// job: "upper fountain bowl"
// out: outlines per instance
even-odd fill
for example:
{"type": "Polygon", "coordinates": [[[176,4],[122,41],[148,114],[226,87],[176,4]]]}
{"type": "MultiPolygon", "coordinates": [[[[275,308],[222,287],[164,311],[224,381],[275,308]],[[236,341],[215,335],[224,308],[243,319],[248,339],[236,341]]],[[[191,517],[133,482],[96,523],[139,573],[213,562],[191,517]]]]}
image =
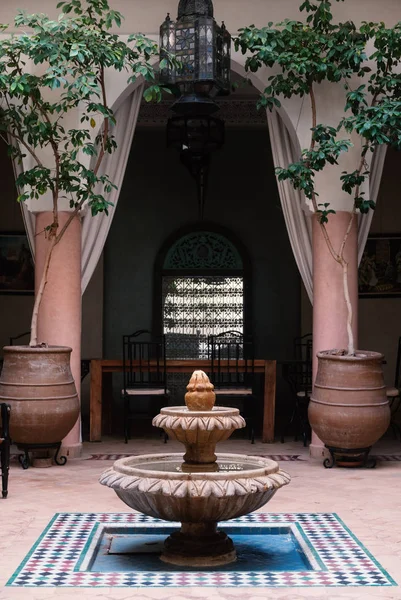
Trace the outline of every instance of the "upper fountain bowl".
{"type": "Polygon", "coordinates": [[[223,407],[213,407],[212,410],[194,411],[182,406],[162,408],[160,414],[153,419],[153,425],[164,429],[168,435],[170,439],[174,439],[184,444],[186,448],[184,459],[188,464],[199,465],[213,464],[216,460],[215,449],[217,443],[227,440],[236,429],[245,427],[245,421],[240,415],[238,409],[223,407]]]}

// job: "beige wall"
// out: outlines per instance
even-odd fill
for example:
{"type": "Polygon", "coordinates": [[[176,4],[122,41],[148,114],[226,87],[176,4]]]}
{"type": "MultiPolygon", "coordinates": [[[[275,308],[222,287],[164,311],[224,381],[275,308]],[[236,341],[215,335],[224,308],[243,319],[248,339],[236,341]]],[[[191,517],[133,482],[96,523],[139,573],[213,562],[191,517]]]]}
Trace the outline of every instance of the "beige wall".
{"type": "MultiPolygon", "coordinates": [[[[298,8],[302,0],[214,0],[215,15],[217,20],[224,20],[229,30],[233,33],[240,27],[253,23],[258,26],[265,26],[270,21],[276,22],[284,18],[298,18],[298,8]]],[[[121,12],[126,17],[121,28],[121,33],[130,33],[134,31],[139,31],[150,34],[158,32],[159,26],[169,11],[174,18],[177,12],[178,0],[153,0],[149,3],[142,0],[109,0],[111,7],[121,12]]],[[[390,24],[400,19],[400,5],[399,0],[383,0],[379,2],[375,0],[345,0],[345,2],[333,2],[333,11],[339,19],[368,20],[383,20],[390,24]]],[[[54,17],[60,12],[56,9],[57,0],[18,0],[14,3],[9,0],[2,0],[0,4],[0,23],[11,23],[18,7],[30,12],[45,12],[54,17]]]]}

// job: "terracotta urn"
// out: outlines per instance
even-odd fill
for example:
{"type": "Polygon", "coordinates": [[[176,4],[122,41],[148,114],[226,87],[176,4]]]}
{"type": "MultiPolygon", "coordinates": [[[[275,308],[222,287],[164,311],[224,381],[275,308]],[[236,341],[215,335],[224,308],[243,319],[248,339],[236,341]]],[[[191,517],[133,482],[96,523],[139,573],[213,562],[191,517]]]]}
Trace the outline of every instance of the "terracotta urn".
{"type": "Polygon", "coordinates": [[[390,422],[390,411],[382,369],[383,355],[377,352],[365,351],[357,351],[353,357],[337,351],[318,352],[318,370],[309,406],[309,420],[312,428],[329,449],[344,450],[361,450],[368,451],[373,444],[377,442],[386,431],[390,422]]]}
{"type": "Polygon", "coordinates": [[[210,381],[208,377],[204,372],[199,370],[194,372],[187,386],[187,392],[185,395],[185,402],[189,411],[209,411],[214,407],[216,398],[214,391],[214,386],[210,381]]]}
{"type": "Polygon", "coordinates": [[[47,347],[11,346],[4,348],[4,360],[0,380],[0,402],[5,402],[11,406],[10,433],[13,442],[17,444],[51,444],[61,442],[75,424],[79,416],[80,406],[75,384],[70,367],[70,360],[71,348],[51,346],[47,347]]]}

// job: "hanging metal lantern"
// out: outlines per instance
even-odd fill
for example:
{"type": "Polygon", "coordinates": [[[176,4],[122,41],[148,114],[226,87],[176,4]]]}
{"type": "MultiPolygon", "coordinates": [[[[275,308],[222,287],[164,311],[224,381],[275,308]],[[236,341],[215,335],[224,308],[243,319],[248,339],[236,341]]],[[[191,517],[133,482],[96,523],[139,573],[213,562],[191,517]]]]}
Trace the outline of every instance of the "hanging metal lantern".
{"type": "MultiPolygon", "coordinates": [[[[190,173],[197,183],[198,199],[198,214],[201,221],[204,216],[206,190],[210,160],[210,156],[212,152],[221,148],[224,142],[224,137],[225,133],[223,120],[208,115],[198,115],[182,114],[169,119],[167,126],[167,145],[176,148],[180,153],[181,162],[187,167],[190,173]]],[[[180,105],[178,101],[174,106],[180,105]]]]}
{"type": "Polygon", "coordinates": [[[168,53],[174,56],[180,62],[180,68],[174,69],[169,67],[161,70],[160,79],[166,85],[177,86],[182,94],[189,94],[194,93],[213,97],[218,94],[230,94],[230,65],[231,37],[224,24],[218,26],[214,18],[213,4],[211,0],[180,0],[177,21],[172,21],[169,14],[160,29],[160,54],[162,59],[168,53]]]}
{"type": "Polygon", "coordinates": [[[160,82],[179,89],[181,96],[171,109],[176,114],[167,121],[167,144],[178,149],[183,163],[197,182],[198,194],[199,218],[202,219],[204,214],[205,196],[211,152],[220,148],[224,142],[224,122],[213,115],[219,108],[212,98],[217,95],[230,94],[231,46],[231,37],[223,24],[219,28],[213,16],[213,0],[180,0],[177,21],[173,22],[168,14],[160,29],[160,54],[162,58],[168,54],[174,56],[179,64],[179,68],[173,69],[170,65],[160,71],[160,82]]]}

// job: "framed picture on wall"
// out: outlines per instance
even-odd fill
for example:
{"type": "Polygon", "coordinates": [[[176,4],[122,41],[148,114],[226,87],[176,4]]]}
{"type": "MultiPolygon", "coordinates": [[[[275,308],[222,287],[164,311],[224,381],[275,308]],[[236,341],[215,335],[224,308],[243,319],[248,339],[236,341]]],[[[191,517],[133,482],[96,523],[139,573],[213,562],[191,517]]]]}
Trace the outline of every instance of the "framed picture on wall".
{"type": "Polygon", "coordinates": [[[397,235],[380,235],[378,234],[369,236],[359,268],[358,280],[359,294],[360,297],[401,297],[401,234],[397,235]]]}
{"type": "Polygon", "coordinates": [[[17,232],[0,232],[0,294],[34,294],[34,265],[27,237],[25,233],[17,232]]]}

